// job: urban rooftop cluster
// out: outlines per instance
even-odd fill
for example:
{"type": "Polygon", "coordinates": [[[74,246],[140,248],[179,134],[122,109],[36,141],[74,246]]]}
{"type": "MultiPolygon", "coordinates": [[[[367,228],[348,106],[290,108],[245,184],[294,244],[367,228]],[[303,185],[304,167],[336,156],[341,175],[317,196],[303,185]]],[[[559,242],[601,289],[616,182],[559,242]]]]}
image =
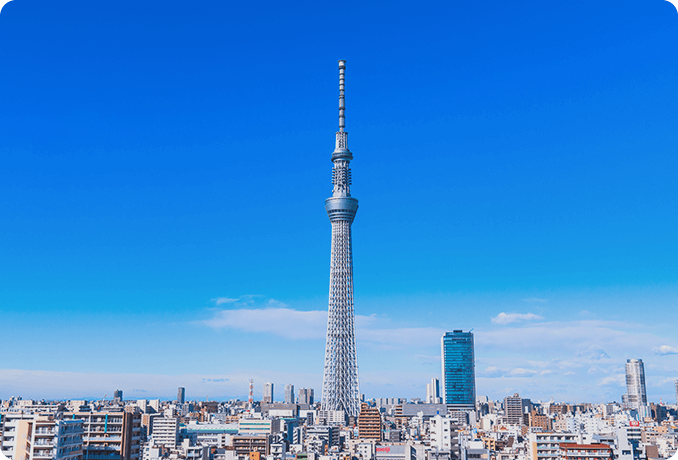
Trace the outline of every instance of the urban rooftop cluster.
{"type": "Polygon", "coordinates": [[[112,400],[35,401],[14,397],[0,403],[0,452],[10,460],[403,460],[650,460],[670,457],[678,451],[678,379],[676,383],[676,404],[647,402],[643,360],[629,359],[626,364],[627,391],[618,402],[599,404],[532,401],[517,394],[508,395],[501,401],[494,401],[485,396],[476,396],[473,333],[458,330],[442,335],[442,375],[427,384],[425,399],[379,398],[368,400],[361,394],[359,412],[355,417],[344,410],[324,410],[311,388],[301,388],[296,392],[293,384],[285,384],[283,401],[276,401],[274,383],[264,383],[262,401],[254,400],[254,382],[250,380],[248,401],[188,401],[184,387],[178,388],[176,400],[124,400],[123,390],[115,390],[112,400]]]}

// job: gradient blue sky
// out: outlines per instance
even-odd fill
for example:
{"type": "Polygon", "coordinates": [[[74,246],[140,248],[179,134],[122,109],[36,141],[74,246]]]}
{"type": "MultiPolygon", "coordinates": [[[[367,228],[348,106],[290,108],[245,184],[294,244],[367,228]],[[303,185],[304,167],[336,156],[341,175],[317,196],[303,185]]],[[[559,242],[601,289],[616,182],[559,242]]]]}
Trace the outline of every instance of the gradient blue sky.
{"type": "Polygon", "coordinates": [[[331,190],[331,153],[337,121],[337,59],[347,59],[347,127],[353,160],[354,195],[361,201],[354,228],[355,292],[361,389],[367,396],[424,397],[426,381],[440,374],[439,339],[444,330],[476,328],[477,392],[497,399],[517,391],[525,397],[573,401],[621,400],[625,358],[644,359],[650,399],[674,401],[673,379],[678,377],[678,192],[678,11],[665,0],[422,2],[310,2],[123,1],[117,2],[13,0],[0,12],[0,336],[0,397],[99,397],[121,387],[127,397],[173,397],[181,384],[189,397],[246,397],[248,378],[254,378],[258,395],[265,381],[276,382],[278,399],[285,383],[321,389],[331,230],[323,205],[331,190]]]}

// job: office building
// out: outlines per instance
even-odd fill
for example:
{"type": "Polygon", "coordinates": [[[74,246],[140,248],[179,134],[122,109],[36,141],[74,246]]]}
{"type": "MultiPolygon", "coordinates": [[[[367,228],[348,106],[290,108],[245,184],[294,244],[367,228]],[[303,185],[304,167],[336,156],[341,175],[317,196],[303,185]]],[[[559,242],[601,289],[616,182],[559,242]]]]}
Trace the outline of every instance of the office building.
{"type": "Polygon", "coordinates": [[[113,402],[116,403],[121,403],[123,400],[123,391],[118,389],[116,389],[113,394],[113,402]]]}
{"type": "Polygon", "coordinates": [[[286,384],[285,387],[284,402],[287,404],[291,404],[295,403],[294,390],[294,385],[290,384],[286,384]]]}
{"type": "Polygon", "coordinates": [[[358,439],[371,439],[381,443],[382,440],[382,424],[381,415],[378,409],[370,407],[367,403],[361,403],[361,409],[358,418],[358,439]]]}
{"type": "Polygon", "coordinates": [[[626,366],[626,383],[627,389],[626,398],[626,403],[629,408],[642,412],[647,408],[647,400],[645,380],[644,365],[642,359],[627,359],[626,366]]]}
{"type": "Polygon", "coordinates": [[[178,388],[177,399],[177,403],[180,404],[184,404],[185,402],[185,389],[184,387],[180,387],[178,388]]]}
{"type": "Polygon", "coordinates": [[[438,404],[442,403],[440,395],[440,386],[439,379],[436,378],[432,378],[431,382],[427,384],[426,389],[426,403],[431,404],[438,404]]]}
{"type": "Polygon", "coordinates": [[[677,378],[674,382],[676,397],[676,404],[678,404],[678,380],[677,378]]]}
{"type": "Polygon", "coordinates": [[[274,398],[274,384],[270,382],[268,382],[264,384],[263,391],[263,396],[262,401],[265,403],[272,403],[274,398]]]}
{"type": "Polygon", "coordinates": [[[359,390],[357,357],[354,326],[355,320],[353,291],[352,238],[351,227],[358,208],[358,200],[352,197],[350,192],[351,174],[349,164],[353,157],[348,147],[344,113],[345,109],[344,87],[345,61],[339,60],[339,130],[336,134],[335,149],[332,155],[333,169],[332,177],[333,195],[325,201],[325,207],[332,226],[332,237],[328,315],[323,383],[321,402],[323,411],[344,411],[347,416],[357,416],[359,412],[359,390]]]}
{"type": "Polygon", "coordinates": [[[444,333],[441,339],[442,369],[442,384],[443,402],[454,409],[471,410],[475,409],[476,392],[475,383],[474,338],[472,332],[464,332],[460,330],[444,333]]]}
{"type": "Polygon", "coordinates": [[[298,404],[306,404],[310,405],[314,404],[314,390],[312,389],[301,388],[299,391],[298,400],[298,404]]]}
{"type": "Polygon", "coordinates": [[[273,434],[280,431],[280,419],[267,419],[253,418],[251,419],[243,418],[238,419],[238,434],[243,435],[273,434]]]}

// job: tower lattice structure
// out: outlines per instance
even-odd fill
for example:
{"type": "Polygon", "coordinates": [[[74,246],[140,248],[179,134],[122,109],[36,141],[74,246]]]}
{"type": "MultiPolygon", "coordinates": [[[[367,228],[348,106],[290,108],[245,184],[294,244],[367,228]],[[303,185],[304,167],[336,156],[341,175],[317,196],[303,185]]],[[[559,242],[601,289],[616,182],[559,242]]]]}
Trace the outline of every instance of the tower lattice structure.
{"type": "Polygon", "coordinates": [[[335,150],[332,155],[333,169],[333,195],[325,201],[325,205],[332,227],[332,237],[328,318],[322,397],[322,409],[329,411],[343,411],[349,416],[357,416],[360,410],[358,372],[355,336],[355,319],[353,293],[353,271],[351,226],[358,208],[358,200],[350,196],[351,174],[349,164],[353,157],[348,148],[345,126],[345,97],[344,89],[346,60],[339,60],[339,130],[336,134],[335,150]]]}

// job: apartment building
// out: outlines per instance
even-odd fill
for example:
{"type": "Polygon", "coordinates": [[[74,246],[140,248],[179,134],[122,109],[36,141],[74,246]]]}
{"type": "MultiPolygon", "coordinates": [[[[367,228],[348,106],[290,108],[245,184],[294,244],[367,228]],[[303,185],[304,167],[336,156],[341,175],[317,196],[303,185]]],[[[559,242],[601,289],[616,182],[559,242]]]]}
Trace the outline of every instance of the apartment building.
{"type": "Polygon", "coordinates": [[[369,407],[368,403],[362,403],[358,419],[358,438],[363,439],[370,439],[380,442],[382,439],[382,430],[381,428],[382,422],[380,413],[378,409],[369,407]]]}
{"type": "Polygon", "coordinates": [[[21,419],[17,421],[15,433],[17,441],[13,455],[13,460],[82,460],[83,426],[81,422],[76,420],[55,420],[51,416],[37,416],[33,419],[21,419]]]}
{"type": "Polygon", "coordinates": [[[84,433],[83,440],[83,460],[140,460],[141,432],[141,414],[122,411],[98,411],[96,412],[77,412],[64,414],[64,419],[69,419],[82,421],[84,433]]]}

